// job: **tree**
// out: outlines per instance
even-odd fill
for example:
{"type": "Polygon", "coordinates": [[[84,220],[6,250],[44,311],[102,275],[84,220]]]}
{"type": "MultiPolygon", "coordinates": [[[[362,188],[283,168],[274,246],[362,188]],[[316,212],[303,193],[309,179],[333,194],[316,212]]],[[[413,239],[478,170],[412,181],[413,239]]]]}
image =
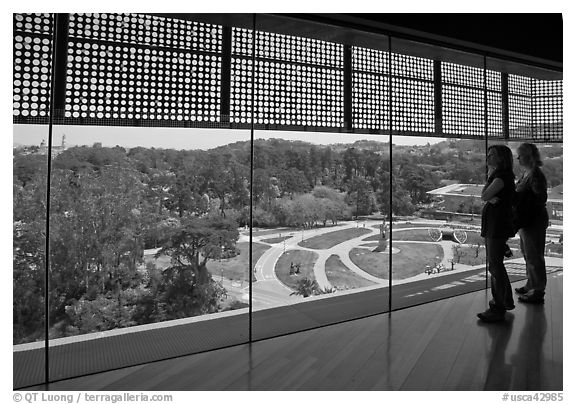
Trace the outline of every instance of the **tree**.
{"type": "Polygon", "coordinates": [[[162,283],[156,287],[156,294],[151,299],[160,303],[154,303],[157,310],[152,310],[148,315],[156,317],[160,315],[170,318],[179,318],[214,312],[219,309],[219,303],[226,293],[225,289],[212,279],[211,275],[206,266],[207,260],[219,258],[228,251],[235,249],[235,244],[239,236],[236,222],[220,216],[209,216],[200,218],[188,216],[181,219],[181,225],[172,229],[166,243],[155,256],[168,255],[171,260],[171,265],[162,272],[162,283]],[[160,306],[162,313],[157,312],[160,306]]]}
{"type": "Polygon", "coordinates": [[[370,184],[366,179],[359,177],[353,177],[349,183],[348,200],[348,204],[354,208],[352,208],[356,217],[360,215],[370,215],[377,209],[376,198],[373,190],[370,184]]]}
{"type": "Polygon", "coordinates": [[[305,277],[307,278],[299,279],[297,283],[296,290],[290,294],[293,295],[300,295],[305,298],[320,293],[320,289],[318,284],[316,280],[305,277]]]}
{"type": "MultiPolygon", "coordinates": [[[[44,338],[43,330],[45,321],[44,308],[45,249],[46,213],[46,166],[36,166],[36,171],[26,173],[27,178],[22,183],[14,182],[13,187],[13,329],[13,344],[36,341],[44,338]]],[[[14,172],[15,176],[22,177],[22,173],[16,168],[14,172]]]]}

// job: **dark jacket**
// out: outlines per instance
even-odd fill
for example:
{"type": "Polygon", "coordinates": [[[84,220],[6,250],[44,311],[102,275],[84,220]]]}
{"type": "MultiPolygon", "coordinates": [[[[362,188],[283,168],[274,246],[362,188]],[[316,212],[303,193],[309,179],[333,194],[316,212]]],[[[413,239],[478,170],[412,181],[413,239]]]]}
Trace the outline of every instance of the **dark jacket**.
{"type": "Polygon", "coordinates": [[[518,182],[516,186],[516,193],[514,203],[514,210],[513,214],[514,224],[516,229],[525,228],[537,223],[541,223],[547,226],[549,219],[546,207],[547,197],[547,182],[545,177],[540,168],[536,167],[529,174],[525,174],[518,182]]]}
{"type": "Polygon", "coordinates": [[[485,202],[482,212],[481,236],[492,238],[506,238],[513,237],[515,233],[512,217],[513,212],[512,207],[515,192],[514,175],[512,171],[496,170],[488,179],[485,187],[489,186],[496,178],[500,178],[504,182],[504,187],[495,196],[500,200],[495,204],[489,202],[485,202]]]}

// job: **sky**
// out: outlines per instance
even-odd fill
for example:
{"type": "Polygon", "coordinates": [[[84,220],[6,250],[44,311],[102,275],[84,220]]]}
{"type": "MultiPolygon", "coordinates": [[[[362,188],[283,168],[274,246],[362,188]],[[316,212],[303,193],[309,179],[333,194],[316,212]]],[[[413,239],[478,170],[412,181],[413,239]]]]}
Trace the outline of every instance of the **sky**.
{"type": "MultiPolygon", "coordinates": [[[[76,145],[92,145],[97,142],[101,142],[104,147],[112,147],[117,145],[128,148],[140,146],[145,147],[184,149],[200,149],[205,150],[239,141],[250,141],[250,130],[166,128],[99,127],[95,126],[53,126],[53,146],[60,146],[64,134],[66,138],[66,145],[70,147],[76,145]]],[[[319,145],[323,145],[339,143],[352,143],[358,140],[367,139],[388,142],[388,136],[314,132],[270,131],[255,131],[254,135],[255,139],[280,138],[288,140],[301,140],[319,145]]],[[[48,127],[44,125],[13,125],[13,145],[39,145],[43,140],[48,141],[48,127]]],[[[444,138],[394,136],[392,144],[403,145],[424,145],[428,143],[432,144],[445,140],[444,138]]]]}

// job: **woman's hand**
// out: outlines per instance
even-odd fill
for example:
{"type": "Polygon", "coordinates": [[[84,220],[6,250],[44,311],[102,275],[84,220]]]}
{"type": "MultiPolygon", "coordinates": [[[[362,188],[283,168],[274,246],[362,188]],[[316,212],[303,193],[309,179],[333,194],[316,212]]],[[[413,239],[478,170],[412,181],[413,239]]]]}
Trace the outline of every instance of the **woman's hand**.
{"type": "Polygon", "coordinates": [[[488,167],[488,173],[487,171],[488,178],[490,178],[494,172],[495,171],[495,167],[489,166],[488,167]]]}
{"type": "Polygon", "coordinates": [[[487,202],[494,205],[500,202],[500,198],[498,197],[494,197],[487,201],[487,202]]]}

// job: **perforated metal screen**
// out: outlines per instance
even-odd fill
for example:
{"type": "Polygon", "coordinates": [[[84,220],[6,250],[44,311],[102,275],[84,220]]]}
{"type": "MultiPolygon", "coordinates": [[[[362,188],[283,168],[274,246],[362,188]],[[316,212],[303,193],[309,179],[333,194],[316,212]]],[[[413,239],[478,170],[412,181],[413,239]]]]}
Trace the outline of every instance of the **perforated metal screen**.
{"type": "Polygon", "coordinates": [[[562,97],[563,81],[544,81],[532,79],[532,111],[533,121],[532,125],[533,129],[532,136],[533,140],[542,141],[547,141],[556,139],[558,133],[562,133],[563,129],[563,101],[562,97]]]}
{"type": "Polygon", "coordinates": [[[510,100],[510,139],[528,139],[538,142],[554,141],[562,138],[563,126],[563,100],[562,96],[563,86],[563,81],[544,81],[510,74],[509,94],[510,100]]]}
{"type": "Polygon", "coordinates": [[[94,119],[119,123],[123,120],[163,121],[163,125],[176,125],[180,122],[215,124],[219,119],[221,51],[221,27],[187,21],[173,20],[151,16],[118,15],[110,14],[71,14],[69,34],[65,117],[81,120],[94,119]]]}
{"type": "MultiPolygon", "coordinates": [[[[251,30],[149,15],[96,13],[68,15],[64,29],[66,38],[59,38],[58,45],[66,47],[64,68],[56,67],[57,87],[64,96],[55,107],[57,123],[83,125],[246,128],[251,126],[253,110],[255,128],[263,129],[343,131],[362,133],[386,133],[431,136],[481,138],[486,134],[492,138],[529,139],[535,141],[562,141],[562,81],[551,82],[504,74],[494,71],[383,51],[352,46],[309,38],[257,31],[254,43],[251,30]],[[254,95],[251,89],[254,73],[254,95]]],[[[52,39],[55,29],[54,16],[49,14],[14,14],[14,123],[47,123],[50,115],[50,82],[52,63],[52,39]]]]}
{"type": "MultiPolygon", "coordinates": [[[[255,44],[256,65],[254,69],[255,79],[254,108],[256,128],[269,127],[301,128],[308,127],[341,128],[343,124],[343,88],[342,45],[312,39],[269,33],[257,32],[255,44]]],[[[252,32],[244,29],[233,29],[232,54],[230,116],[231,123],[240,124],[248,124],[251,118],[252,32]]]]}
{"type": "Polygon", "coordinates": [[[360,131],[378,131],[388,129],[388,124],[390,115],[389,108],[389,52],[356,47],[352,47],[352,106],[353,128],[360,131]]]}
{"type": "Polygon", "coordinates": [[[432,60],[397,54],[393,53],[392,62],[392,130],[414,134],[421,133],[425,134],[434,133],[434,66],[432,60]]]}
{"type": "Polygon", "coordinates": [[[15,122],[27,121],[31,123],[47,121],[50,111],[50,88],[52,61],[52,44],[53,18],[51,14],[14,14],[13,19],[14,34],[13,39],[14,61],[13,76],[13,114],[15,122]]]}

